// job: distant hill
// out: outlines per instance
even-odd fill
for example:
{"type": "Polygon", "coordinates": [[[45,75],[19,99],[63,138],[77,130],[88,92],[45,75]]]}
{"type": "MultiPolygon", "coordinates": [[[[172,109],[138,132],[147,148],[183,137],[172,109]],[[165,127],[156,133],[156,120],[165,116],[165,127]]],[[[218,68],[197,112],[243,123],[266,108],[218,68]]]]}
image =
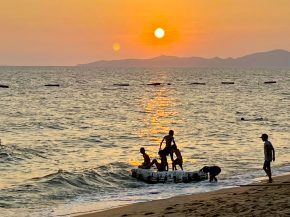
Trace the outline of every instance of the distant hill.
{"type": "Polygon", "coordinates": [[[256,53],[237,58],[227,58],[225,59],[216,57],[214,58],[190,57],[163,56],[159,56],[154,58],[148,59],[133,59],[111,60],[103,60],[90,63],[86,64],[80,64],[77,66],[94,67],[206,67],[213,68],[211,67],[251,68],[290,68],[290,52],[285,50],[272,50],[272,51],[256,53]]]}

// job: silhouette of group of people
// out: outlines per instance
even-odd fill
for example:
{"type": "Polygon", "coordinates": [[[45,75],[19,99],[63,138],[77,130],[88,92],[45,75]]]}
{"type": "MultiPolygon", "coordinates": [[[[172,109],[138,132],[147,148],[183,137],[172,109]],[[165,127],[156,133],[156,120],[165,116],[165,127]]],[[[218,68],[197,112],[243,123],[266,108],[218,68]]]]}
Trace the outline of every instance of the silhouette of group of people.
{"type": "Polygon", "coordinates": [[[143,156],[144,160],[144,162],[138,167],[144,169],[149,169],[154,165],[155,165],[158,171],[168,171],[169,168],[168,165],[167,157],[169,154],[172,162],[172,170],[177,170],[177,165],[179,165],[182,171],[183,169],[183,161],[182,156],[180,151],[177,147],[173,136],[175,131],[171,130],[170,130],[168,135],[165,136],[161,142],[158,154],[160,157],[160,161],[159,163],[157,159],[153,159],[151,162],[149,155],[146,152],[144,148],[140,148],[140,152],[143,156]],[[161,149],[162,145],[165,140],[165,148],[161,149]],[[174,160],[174,153],[176,157],[174,160]]]}
{"type": "MultiPolygon", "coordinates": [[[[175,131],[170,130],[168,135],[164,136],[160,144],[159,151],[158,153],[160,157],[160,162],[156,159],[151,160],[148,154],[146,153],[145,148],[141,147],[139,152],[143,155],[144,161],[138,168],[145,169],[150,169],[154,164],[158,171],[168,171],[168,164],[167,157],[169,154],[172,162],[172,170],[177,170],[177,164],[183,171],[183,159],[180,150],[178,149],[173,136],[175,131]],[[164,140],[165,142],[165,148],[161,150],[164,140]],[[175,154],[175,159],[174,157],[175,154]]],[[[272,181],[271,162],[275,160],[275,151],[273,146],[269,140],[267,134],[262,134],[261,138],[264,143],[264,163],[263,168],[267,175],[271,184],[272,181]]],[[[200,171],[204,172],[209,174],[209,182],[217,181],[216,176],[221,172],[221,168],[217,166],[204,166],[200,171]]]]}
{"type": "MultiPolygon", "coordinates": [[[[175,131],[171,130],[170,130],[168,134],[169,135],[164,136],[160,144],[159,151],[158,153],[160,157],[160,161],[159,163],[157,159],[153,159],[151,162],[149,155],[148,155],[143,147],[140,148],[140,152],[143,156],[144,160],[144,162],[138,167],[144,169],[149,169],[154,165],[155,165],[158,171],[168,171],[169,169],[168,164],[167,157],[169,154],[172,162],[172,170],[177,170],[177,165],[179,166],[182,171],[183,169],[183,159],[180,150],[178,149],[173,136],[175,131]],[[165,145],[164,149],[162,149],[162,145],[165,140],[165,145]]],[[[216,177],[221,171],[221,169],[217,166],[212,166],[210,167],[206,166],[199,170],[205,173],[209,173],[209,177],[210,182],[213,181],[217,181],[216,177]]]]}

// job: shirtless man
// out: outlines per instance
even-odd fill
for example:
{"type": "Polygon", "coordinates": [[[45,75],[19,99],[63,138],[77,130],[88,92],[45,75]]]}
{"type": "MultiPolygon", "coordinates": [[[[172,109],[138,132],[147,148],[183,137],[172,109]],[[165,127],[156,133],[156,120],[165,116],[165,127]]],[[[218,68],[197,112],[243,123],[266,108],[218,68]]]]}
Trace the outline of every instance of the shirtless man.
{"type": "Polygon", "coordinates": [[[138,165],[138,168],[147,169],[148,169],[151,162],[150,157],[148,155],[147,153],[146,155],[145,148],[141,147],[140,149],[140,153],[143,155],[144,161],[139,167],[138,165]]]}
{"type": "Polygon", "coordinates": [[[261,138],[264,142],[264,163],[263,168],[269,178],[269,183],[272,183],[272,178],[271,165],[271,161],[275,161],[275,151],[273,146],[269,140],[268,139],[268,135],[266,134],[262,134],[261,138]]]}
{"type": "Polygon", "coordinates": [[[181,165],[183,165],[183,161],[182,156],[179,149],[178,150],[176,145],[173,145],[172,147],[173,151],[175,154],[177,158],[173,160],[172,165],[172,170],[177,170],[176,165],[179,165],[181,169],[182,170],[183,170],[183,166],[181,165]]]}
{"type": "Polygon", "coordinates": [[[172,142],[176,147],[176,143],[175,143],[173,135],[174,135],[174,131],[172,130],[170,130],[168,135],[164,136],[164,137],[160,144],[160,149],[159,147],[160,151],[164,140],[165,140],[166,144],[165,148],[163,150],[166,155],[170,154],[170,156],[173,163],[173,157],[172,142]]]}

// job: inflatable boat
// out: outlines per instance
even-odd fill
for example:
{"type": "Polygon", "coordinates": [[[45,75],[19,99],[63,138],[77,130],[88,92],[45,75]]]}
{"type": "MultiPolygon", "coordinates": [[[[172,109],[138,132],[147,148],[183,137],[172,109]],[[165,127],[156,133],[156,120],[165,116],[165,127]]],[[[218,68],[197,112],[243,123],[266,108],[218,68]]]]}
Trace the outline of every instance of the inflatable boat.
{"type": "Polygon", "coordinates": [[[163,183],[170,182],[177,183],[184,182],[182,183],[195,182],[200,181],[209,179],[208,178],[208,174],[200,171],[191,172],[183,171],[162,171],[162,172],[150,170],[151,169],[143,169],[137,168],[131,170],[132,174],[132,178],[133,177],[137,179],[148,183],[163,183]]]}

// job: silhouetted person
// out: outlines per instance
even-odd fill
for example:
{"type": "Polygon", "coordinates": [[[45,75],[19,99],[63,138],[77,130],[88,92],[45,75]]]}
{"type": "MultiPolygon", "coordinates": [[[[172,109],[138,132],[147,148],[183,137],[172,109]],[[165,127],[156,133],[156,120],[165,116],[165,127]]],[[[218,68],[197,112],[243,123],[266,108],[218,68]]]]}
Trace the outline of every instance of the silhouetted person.
{"type": "Polygon", "coordinates": [[[172,144],[175,145],[176,145],[174,139],[173,134],[174,136],[174,131],[172,130],[170,130],[168,135],[164,136],[164,137],[160,144],[160,149],[159,147],[160,151],[164,140],[165,140],[166,145],[164,149],[163,150],[166,155],[170,154],[170,156],[173,163],[173,155],[172,144]]]}
{"type": "Polygon", "coordinates": [[[149,168],[150,169],[153,164],[155,164],[157,168],[158,171],[168,171],[168,165],[166,155],[164,151],[162,150],[161,149],[158,153],[160,157],[161,161],[160,163],[155,159],[150,163],[149,168]]]}
{"type": "Polygon", "coordinates": [[[201,171],[205,173],[209,173],[209,180],[210,182],[215,181],[217,182],[217,180],[216,176],[221,172],[221,168],[217,166],[207,166],[203,167],[200,171],[201,171]]]}
{"type": "Polygon", "coordinates": [[[273,146],[269,140],[268,142],[268,135],[266,134],[262,134],[261,138],[264,142],[264,163],[263,168],[269,178],[269,183],[273,182],[272,181],[271,163],[271,161],[275,161],[275,151],[273,146]]]}
{"type": "Polygon", "coordinates": [[[148,169],[151,162],[150,158],[148,154],[146,154],[145,149],[146,148],[141,147],[140,149],[140,153],[143,155],[144,161],[140,166],[137,167],[139,168],[148,169]]]}
{"type": "Polygon", "coordinates": [[[173,151],[175,154],[177,158],[173,160],[172,165],[172,170],[177,170],[176,165],[179,165],[182,171],[183,169],[183,159],[179,149],[178,149],[176,145],[173,145],[172,147],[173,151]]]}

